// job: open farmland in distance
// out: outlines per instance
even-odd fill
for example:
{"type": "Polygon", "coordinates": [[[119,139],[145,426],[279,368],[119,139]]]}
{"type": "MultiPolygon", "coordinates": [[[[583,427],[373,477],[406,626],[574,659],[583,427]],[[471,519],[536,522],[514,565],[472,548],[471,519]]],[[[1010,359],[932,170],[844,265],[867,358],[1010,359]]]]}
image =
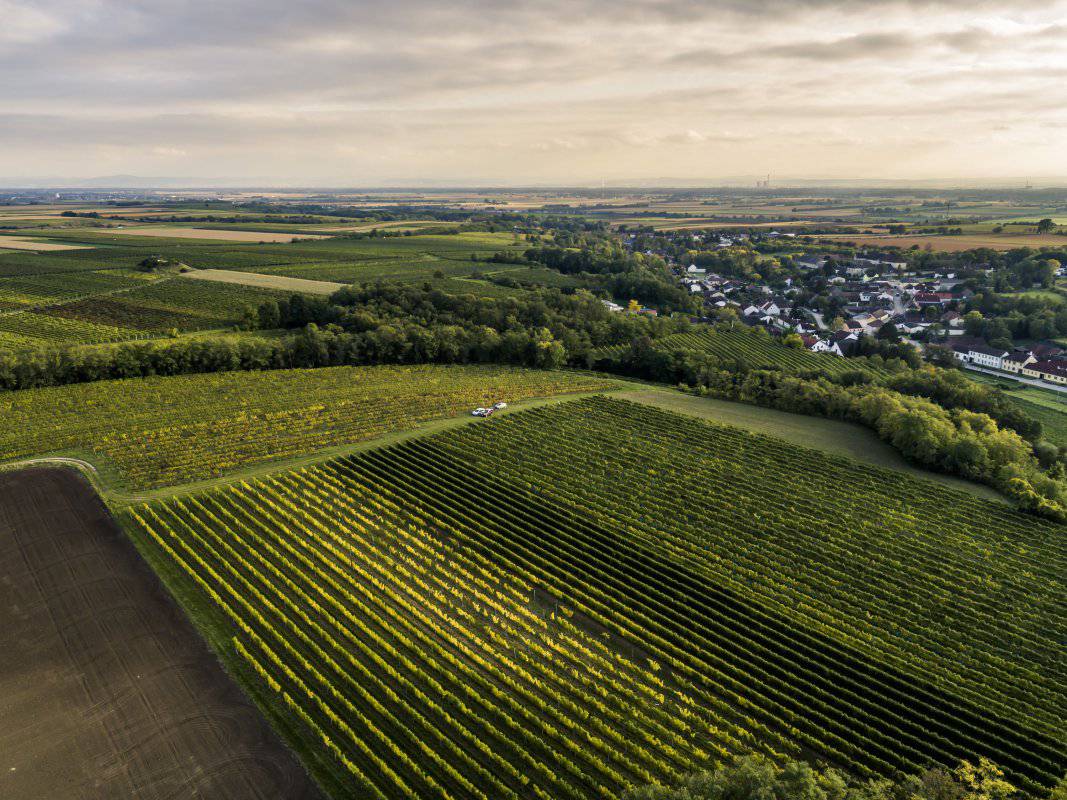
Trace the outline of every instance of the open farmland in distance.
{"type": "Polygon", "coordinates": [[[280,232],[239,230],[230,228],[220,229],[177,227],[162,225],[139,228],[111,228],[101,232],[113,236],[141,236],[170,239],[216,240],[222,242],[242,242],[289,243],[297,239],[321,239],[327,237],[311,233],[286,233],[280,232]]]}
{"type": "Polygon", "coordinates": [[[0,715],[1,793],[12,800],[100,800],[123,797],[156,800],[198,796],[254,800],[266,797],[319,800],[321,793],[254,706],[231,679],[84,480],[70,469],[37,469],[0,473],[0,605],[4,610],[0,634],[0,715]]]}
{"type": "Polygon", "coordinates": [[[88,249],[92,246],[57,242],[45,240],[35,240],[22,237],[6,236],[0,236],[0,249],[35,251],[40,252],[64,251],[88,249]]]}
{"type": "Polygon", "coordinates": [[[336,797],[615,797],[626,786],[666,780],[747,748],[826,758],[860,775],[885,775],[989,754],[1031,795],[1043,794],[1067,766],[1062,737],[1061,597],[1065,555],[1057,527],[959,492],[755,435],[616,400],[593,398],[528,411],[223,489],[130,508],[123,521],[156,563],[173,567],[174,588],[188,605],[213,600],[197,618],[256,692],[273,692],[272,715],[293,730],[293,744],[336,797]],[[847,502],[828,502],[827,486],[857,486],[847,502]],[[809,478],[801,484],[785,478],[799,469],[809,478]]]}
{"type": "Polygon", "coordinates": [[[1048,247],[1055,248],[1067,248],[1067,237],[1050,234],[979,234],[891,236],[851,234],[820,235],[814,238],[843,243],[852,243],[861,246],[931,249],[937,251],[958,252],[979,248],[985,248],[1004,251],[1025,247],[1034,248],[1048,247]]]}

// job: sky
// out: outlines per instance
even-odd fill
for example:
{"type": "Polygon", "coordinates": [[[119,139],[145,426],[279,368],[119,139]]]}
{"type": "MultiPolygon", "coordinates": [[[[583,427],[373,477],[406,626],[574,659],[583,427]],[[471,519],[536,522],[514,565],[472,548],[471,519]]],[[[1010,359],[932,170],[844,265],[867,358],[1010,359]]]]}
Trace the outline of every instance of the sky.
{"type": "Polygon", "coordinates": [[[770,173],[773,179],[1034,181],[1067,175],[1067,0],[905,2],[805,0],[298,0],[0,0],[0,179],[79,179],[118,174],[284,186],[691,184],[745,180],[770,173]]]}

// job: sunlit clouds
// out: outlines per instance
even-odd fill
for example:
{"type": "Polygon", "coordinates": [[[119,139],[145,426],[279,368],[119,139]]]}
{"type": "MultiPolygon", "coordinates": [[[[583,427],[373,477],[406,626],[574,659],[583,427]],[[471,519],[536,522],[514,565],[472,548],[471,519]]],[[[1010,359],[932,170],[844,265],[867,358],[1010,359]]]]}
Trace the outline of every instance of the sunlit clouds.
{"type": "Polygon", "coordinates": [[[75,178],[118,173],[306,185],[485,184],[716,181],[768,173],[785,178],[988,179],[1067,176],[1067,1],[901,3],[741,0],[549,0],[537,3],[401,0],[386,4],[329,0],[294,3],[265,0],[158,2],[0,0],[0,177],[62,176],[75,178]]]}

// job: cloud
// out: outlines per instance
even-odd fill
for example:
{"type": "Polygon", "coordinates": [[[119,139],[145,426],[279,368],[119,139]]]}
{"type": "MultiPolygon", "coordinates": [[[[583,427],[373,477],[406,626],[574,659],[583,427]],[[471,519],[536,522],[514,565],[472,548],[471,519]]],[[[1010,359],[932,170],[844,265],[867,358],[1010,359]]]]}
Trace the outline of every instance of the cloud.
{"type": "Polygon", "coordinates": [[[528,169],[539,175],[604,174],[614,158],[619,169],[677,174],[730,167],[739,159],[833,170],[864,161],[908,160],[909,136],[916,153],[959,141],[958,155],[945,146],[945,165],[977,169],[1026,157],[1028,173],[1055,169],[1051,145],[1067,145],[1052,126],[1066,109],[1062,53],[1067,51],[1067,0],[998,3],[976,0],[548,0],[536,3],[507,0],[226,0],[0,0],[0,174],[17,168],[45,170],[57,158],[92,169],[86,153],[105,152],[131,173],[165,159],[180,159],[201,174],[228,164],[244,164],[250,173],[330,174],[331,169],[454,175],[463,163],[473,179],[528,169]],[[972,157],[994,126],[1005,124],[1055,140],[1024,155],[991,151],[987,159],[972,157]],[[531,157],[516,166],[515,153],[531,157]]]}

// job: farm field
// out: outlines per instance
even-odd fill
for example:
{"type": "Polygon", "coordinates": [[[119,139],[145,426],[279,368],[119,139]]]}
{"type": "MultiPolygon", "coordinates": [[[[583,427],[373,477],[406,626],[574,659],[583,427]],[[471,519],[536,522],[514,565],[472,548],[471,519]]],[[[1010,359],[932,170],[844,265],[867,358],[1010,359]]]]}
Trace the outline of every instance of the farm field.
{"type": "Polygon", "coordinates": [[[346,285],[344,284],[274,275],[262,275],[254,273],[215,269],[206,269],[182,274],[184,278],[250,286],[275,290],[329,296],[346,285]]]}
{"type": "Polygon", "coordinates": [[[122,521],[244,683],[261,698],[327,790],[338,797],[616,797],[624,787],[669,779],[750,747],[829,760],[864,776],[990,754],[1029,795],[1045,792],[1067,765],[1062,739],[1063,544],[1056,527],[937,484],[835,458],[774,439],[602,396],[547,406],[264,478],[127,509],[122,521]],[[850,485],[847,502],[832,489],[850,485]]]}
{"type": "Polygon", "coordinates": [[[143,236],[167,239],[217,240],[223,242],[243,242],[289,243],[297,239],[319,239],[328,238],[322,235],[312,234],[239,230],[228,227],[220,229],[206,228],[175,227],[163,225],[155,225],[141,228],[106,229],[108,235],[129,236],[143,236]]]}
{"type": "Polygon", "coordinates": [[[97,344],[141,338],[140,334],[126,329],[75,319],[56,318],[44,313],[28,312],[0,314],[0,348],[20,349],[85,344],[97,344]]]}
{"type": "Polygon", "coordinates": [[[47,273],[39,275],[0,277],[0,311],[53,304],[69,299],[96,294],[103,294],[136,287],[143,284],[144,280],[123,274],[100,271],[93,272],[83,271],[70,273],[47,273]]]}
{"type": "Polygon", "coordinates": [[[0,461],[12,461],[54,453],[83,457],[97,465],[110,484],[124,489],[143,490],[212,479],[268,462],[300,457],[413,428],[434,419],[454,416],[497,400],[514,401],[616,387],[619,383],[606,377],[502,367],[421,365],[390,367],[346,367],[258,372],[233,372],[96,382],[0,394],[0,417],[6,421],[0,432],[0,461]]]}
{"type": "MultiPolygon", "coordinates": [[[[674,334],[653,341],[653,347],[664,350],[691,349],[727,360],[739,360],[754,368],[781,368],[792,371],[818,370],[833,373],[840,373],[852,371],[882,371],[861,360],[843,358],[827,354],[812,353],[806,350],[790,348],[768,337],[758,335],[745,327],[732,330],[698,330],[690,333],[674,334]]],[[[617,345],[592,351],[594,359],[623,354],[630,345],[617,345]]]]}
{"type": "Polygon", "coordinates": [[[821,234],[812,238],[820,240],[854,243],[858,245],[894,247],[905,249],[917,246],[921,249],[929,248],[948,252],[956,252],[978,248],[986,248],[1004,251],[1023,247],[1038,248],[1043,247],[1062,248],[1067,247],[1067,237],[1051,234],[987,234],[891,236],[852,234],[821,234]]]}
{"type": "Polygon", "coordinates": [[[35,251],[40,252],[65,251],[71,250],[90,249],[91,246],[49,241],[40,241],[22,237],[6,236],[0,236],[0,249],[35,251]]]}
{"type": "Polygon", "coordinates": [[[246,308],[296,292],[329,295],[344,282],[390,280],[427,282],[444,292],[499,297],[521,294],[522,290],[469,278],[481,265],[473,260],[514,246],[514,237],[491,234],[403,237],[369,240],[318,240],[285,245],[253,245],[234,243],[225,246],[154,242],[144,247],[110,246],[58,253],[0,252],[0,348],[14,349],[114,342],[200,330],[225,329],[239,323],[246,308]],[[199,271],[162,277],[138,271],[136,266],[148,256],[161,256],[174,263],[196,267],[199,271]],[[5,312],[31,312],[5,318],[5,312]]]}
{"type": "MultiPolygon", "coordinates": [[[[381,280],[430,280],[439,271],[446,277],[466,277],[482,268],[495,272],[522,265],[482,264],[472,259],[486,259],[498,252],[526,248],[526,243],[510,234],[490,233],[461,233],[447,235],[435,234],[358,239],[321,238],[290,243],[252,244],[245,242],[212,243],[178,239],[147,239],[139,236],[100,240],[102,245],[94,249],[48,256],[12,252],[6,256],[0,250],[0,276],[34,273],[46,270],[61,272],[79,269],[133,269],[144,257],[157,256],[198,269],[221,269],[345,283],[381,280]]],[[[57,229],[49,234],[57,241],[85,241],[87,236],[57,229]]]]}
{"type": "Polygon", "coordinates": [[[1007,377],[1001,378],[985,373],[969,371],[967,377],[978,382],[995,385],[1001,388],[1011,401],[1042,425],[1042,437],[1061,447],[1067,447],[1067,396],[1055,391],[1020,383],[1007,377]]]}
{"type": "Polygon", "coordinates": [[[266,300],[286,297],[292,293],[227,283],[191,280],[176,277],[135,288],[120,294],[97,296],[53,306],[43,312],[51,317],[67,320],[126,329],[131,332],[129,338],[137,338],[139,334],[161,334],[173,329],[181,331],[226,327],[238,323],[246,306],[257,306],[266,300]]]}
{"type": "Polygon", "coordinates": [[[1042,425],[1042,437],[1060,447],[1067,447],[1067,404],[1049,402],[1030,393],[1024,393],[1008,392],[1013,402],[1042,425]]]}
{"type": "Polygon", "coordinates": [[[150,800],[198,796],[251,800],[264,797],[316,800],[323,796],[258,711],[227,674],[88,485],[70,469],[33,469],[0,474],[0,606],[5,610],[0,632],[0,713],[0,753],[4,754],[0,794],[12,800],[37,800],[135,797],[150,800]]]}

